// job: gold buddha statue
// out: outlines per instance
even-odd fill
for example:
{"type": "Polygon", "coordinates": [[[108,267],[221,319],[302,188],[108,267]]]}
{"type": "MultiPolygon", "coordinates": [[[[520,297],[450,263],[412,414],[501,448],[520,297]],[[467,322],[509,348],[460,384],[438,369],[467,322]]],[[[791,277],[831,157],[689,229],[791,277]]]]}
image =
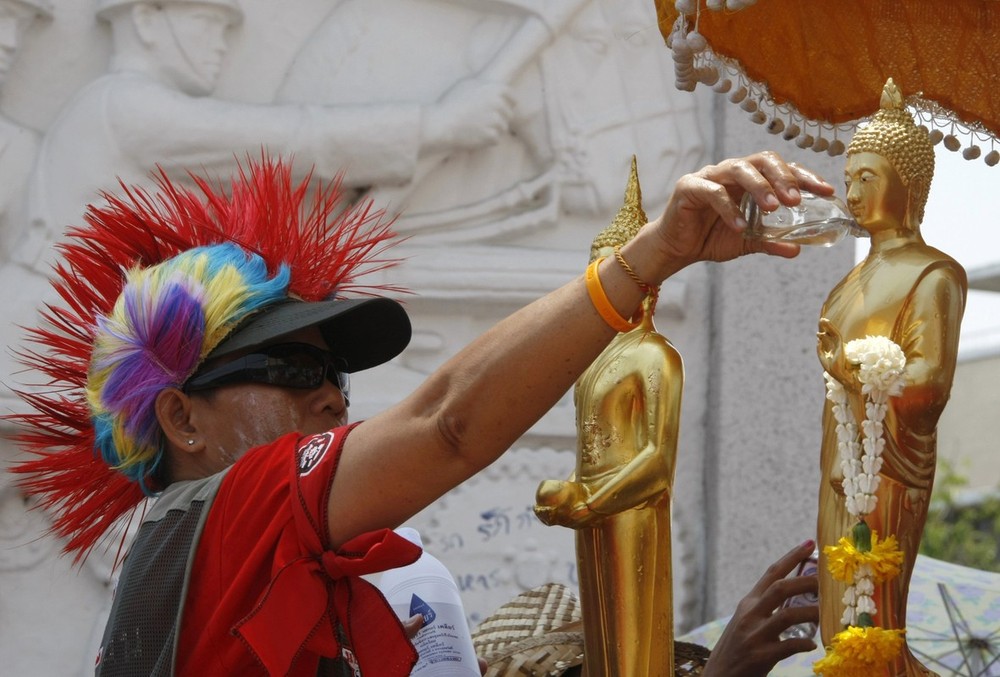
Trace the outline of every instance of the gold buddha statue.
{"type": "MultiPolygon", "coordinates": [[[[584,636],[584,675],[595,677],[638,675],[653,677],[674,674],[670,512],[683,384],[683,366],[679,353],[666,338],[656,332],[653,321],[657,290],[651,290],[644,300],[634,329],[618,335],[578,380],[574,392],[578,440],[576,471],[567,481],[545,480],[537,490],[535,512],[544,523],[575,528],[584,636]]],[[[628,242],[647,220],[642,207],[634,157],[624,205],[613,223],[594,240],[590,259],[614,255],[614,247],[628,242]]]]}
{"type": "MultiPolygon", "coordinates": [[[[889,399],[883,423],[884,448],[874,509],[863,518],[880,540],[894,535],[904,558],[899,575],[874,587],[874,625],[889,629],[905,629],[907,592],[927,512],[936,464],[936,426],[950,394],[967,291],[966,272],[954,259],[925,243],[919,231],[934,167],[934,154],[927,130],[916,126],[904,106],[900,92],[890,78],[884,87],[880,108],[869,124],[856,132],[848,148],[845,173],[847,203],[861,228],[871,236],[870,252],[830,293],[821,311],[818,351],[823,368],[844,388],[851,414],[860,427],[867,414],[857,368],[845,359],[845,346],[852,340],[871,336],[888,338],[903,350],[906,360],[903,393],[889,399]]],[[[833,404],[828,401],[824,407],[818,528],[820,550],[848,534],[858,520],[847,513],[833,404]]],[[[819,562],[821,637],[826,647],[843,626],[845,584],[831,578],[823,553],[819,562]]],[[[905,646],[883,675],[934,675],[905,646]]]]}

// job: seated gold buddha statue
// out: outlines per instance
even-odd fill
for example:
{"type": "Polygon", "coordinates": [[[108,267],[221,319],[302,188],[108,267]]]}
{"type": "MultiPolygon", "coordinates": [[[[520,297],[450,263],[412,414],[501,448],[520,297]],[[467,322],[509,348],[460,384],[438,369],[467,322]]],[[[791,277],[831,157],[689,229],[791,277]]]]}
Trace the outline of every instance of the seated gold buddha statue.
{"type": "MultiPolygon", "coordinates": [[[[948,400],[956,364],[960,327],[967,291],[966,273],[954,259],[925,243],[919,231],[934,167],[934,153],[926,129],[916,126],[904,106],[900,92],[890,79],[883,90],[880,109],[868,125],[858,130],[848,148],[845,173],[848,206],[871,240],[869,253],[830,293],[822,309],[817,348],[822,366],[844,389],[850,413],[860,430],[867,416],[858,369],[845,358],[845,346],[852,340],[870,336],[890,338],[905,354],[905,386],[900,395],[889,398],[881,430],[885,441],[874,509],[863,518],[879,539],[894,536],[904,557],[899,575],[874,586],[875,627],[905,629],[907,592],[927,513],[936,464],[936,430],[940,416],[948,400]]],[[[829,400],[824,408],[818,528],[820,550],[847,535],[858,520],[847,512],[838,447],[836,412],[829,400]]],[[[820,572],[821,635],[826,646],[843,627],[845,584],[832,578],[821,553],[820,572]]],[[[884,675],[934,675],[917,660],[905,646],[884,675]]]]}
{"type": "MultiPolygon", "coordinates": [[[[651,676],[673,674],[673,638],[670,511],[683,383],[683,368],[680,354],[652,325],[657,293],[653,289],[643,301],[635,329],[619,334],[578,380],[574,392],[578,438],[576,472],[567,481],[545,480],[537,490],[535,512],[544,523],[575,528],[585,646],[585,676],[636,675],[651,676]]],[[[614,246],[626,243],[645,222],[634,158],[624,206],[611,226],[594,239],[590,259],[614,255],[614,246]]]]}

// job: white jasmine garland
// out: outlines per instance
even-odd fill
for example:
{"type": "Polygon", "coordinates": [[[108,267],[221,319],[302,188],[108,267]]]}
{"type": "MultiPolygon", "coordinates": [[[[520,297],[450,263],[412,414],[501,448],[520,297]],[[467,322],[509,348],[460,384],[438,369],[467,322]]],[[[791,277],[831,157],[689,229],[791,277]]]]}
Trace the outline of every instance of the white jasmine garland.
{"type": "Polygon", "coordinates": [[[847,587],[842,599],[845,608],[840,620],[842,625],[847,626],[855,625],[857,621],[857,594],[855,585],[851,585],[847,587]]]}
{"type": "MultiPolygon", "coordinates": [[[[824,372],[828,399],[833,403],[832,412],[837,423],[836,432],[846,509],[856,519],[860,520],[875,509],[877,502],[876,494],[881,478],[879,474],[883,463],[882,456],[885,446],[883,421],[887,412],[889,398],[901,394],[905,384],[905,355],[899,346],[885,336],[868,336],[848,342],[845,347],[845,356],[848,362],[858,366],[858,379],[862,386],[862,394],[865,398],[865,419],[861,424],[861,438],[850,408],[844,386],[828,373],[824,372]]],[[[845,610],[840,622],[848,626],[856,625],[860,614],[865,613],[874,616],[876,612],[871,567],[861,566],[856,570],[853,585],[848,586],[843,598],[845,610]]]]}
{"type": "Polygon", "coordinates": [[[859,595],[856,608],[858,614],[866,613],[872,616],[874,616],[876,612],[876,607],[873,599],[871,596],[863,595],[859,595]]]}
{"type": "Polygon", "coordinates": [[[858,595],[872,597],[874,594],[874,584],[870,575],[864,577],[862,582],[859,582],[856,586],[858,595]]]}

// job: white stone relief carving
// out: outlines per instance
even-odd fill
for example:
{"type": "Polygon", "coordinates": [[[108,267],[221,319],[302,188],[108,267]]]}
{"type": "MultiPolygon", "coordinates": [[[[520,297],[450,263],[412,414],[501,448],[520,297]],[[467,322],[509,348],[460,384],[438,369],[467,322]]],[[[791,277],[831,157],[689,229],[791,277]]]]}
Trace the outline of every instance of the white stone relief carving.
{"type": "MultiPolygon", "coordinates": [[[[7,114],[8,106],[4,106],[0,117],[0,305],[12,327],[34,319],[34,311],[21,300],[23,294],[33,306],[44,288],[40,278],[26,285],[23,279],[26,271],[16,268],[7,268],[11,253],[24,236],[25,202],[23,198],[31,168],[34,163],[40,141],[38,132],[20,120],[11,119],[7,114]]],[[[4,0],[0,5],[0,87],[6,95],[8,82],[17,67],[25,43],[34,38],[40,25],[47,25],[52,19],[52,5],[44,0],[4,0]]],[[[4,381],[8,381],[7,375],[14,372],[8,350],[0,353],[0,364],[3,368],[4,381]]],[[[5,386],[0,386],[0,403],[7,405],[10,399],[5,386]]]]}
{"type": "MultiPolygon", "coordinates": [[[[27,180],[27,175],[34,161],[39,140],[37,132],[5,116],[0,114],[0,261],[5,260],[18,235],[17,220],[21,218],[22,196],[27,180]]],[[[24,40],[29,37],[34,23],[51,19],[51,7],[49,3],[37,0],[5,1],[0,4],[0,88],[5,88],[9,74],[19,57],[24,40]]]]}
{"type": "Polygon", "coordinates": [[[46,558],[57,554],[59,544],[54,540],[45,536],[48,523],[42,512],[37,509],[37,503],[9,484],[0,486],[0,576],[4,572],[28,570],[46,558]]]}
{"type": "Polygon", "coordinates": [[[39,266],[66,225],[79,222],[84,204],[95,200],[100,190],[115,189],[114,176],[129,184],[149,184],[148,174],[158,166],[179,180],[191,168],[229,173],[237,156],[258,154],[261,148],[298,157],[303,171],[313,165],[318,176],[329,179],[346,167],[348,186],[404,181],[413,173],[418,155],[490,144],[506,127],[509,110],[503,88],[471,81],[429,106],[409,101],[370,105],[248,104],[211,97],[227,47],[227,31],[236,30],[242,14],[235,2],[224,1],[147,3],[130,0],[105,0],[99,4],[98,18],[110,24],[112,52],[108,73],[79,89],[47,131],[31,182],[29,208],[32,231],[14,255],[28,265],[39,266]]]}
{"type": "Polygon", "coordinates": [[[426,153],[419,159],[411,180],[399,186],[378,185],[369,194],[379,202],[404,212],[398,225],[403,232],[418,232],[428,241],[465,241],[518,233],[554,221],[558,214],[557,177],[546,129],[548,125],[537,64],[542,54],[567,31],[567,27],[591,0],[524,3],[494,0],[475,3],[451,3],[438,0],[354,0],[340,4],[322,23],[297,56],[277,97],[281,100],[333,102],[344,100],[362,102],[407,99],[429,102],[454,95],[469,81],[504,86],[516,102],[509,128],[486,148],[426,153]],[[317,80],[328,84],[317,90],[317,80]]]}

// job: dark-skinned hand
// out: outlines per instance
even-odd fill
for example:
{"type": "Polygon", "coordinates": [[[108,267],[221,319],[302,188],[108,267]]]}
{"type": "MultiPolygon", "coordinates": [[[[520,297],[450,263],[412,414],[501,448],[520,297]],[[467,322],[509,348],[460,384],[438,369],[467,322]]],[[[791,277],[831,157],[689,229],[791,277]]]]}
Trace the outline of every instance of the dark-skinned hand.
{"type": "Polygon", "coordinates": [[[818,623],[819,613],[818,606],[783,607],[785,601],[797,595],[818,592],[818,579],[814,576],[787,577],[798,565],[812,554],[815,548],[814,541],[808,541],[791,550],[770,566],[751,591],[739,603],[722,636],[713,650],[702,677],[766,677],[778,662],[797,653],[810,651],[816,648],[814,640],[798,638],[781,639],[780,634],[788,628],[801,623],[818,623]]]}

